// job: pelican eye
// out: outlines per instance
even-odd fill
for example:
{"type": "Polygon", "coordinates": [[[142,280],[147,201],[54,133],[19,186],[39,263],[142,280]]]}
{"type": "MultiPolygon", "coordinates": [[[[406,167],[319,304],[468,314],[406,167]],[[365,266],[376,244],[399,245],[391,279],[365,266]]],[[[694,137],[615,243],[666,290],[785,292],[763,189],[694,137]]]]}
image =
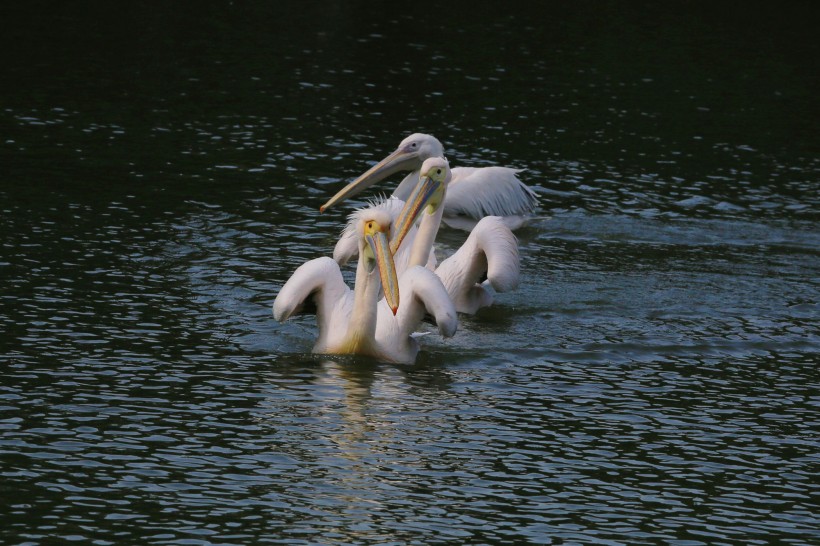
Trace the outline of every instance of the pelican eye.
{"type": "Polygon", "coordinates": [[[440,175],[442,171],[440,170],[442,169],[437,169],[436,173],[440,175]]]}

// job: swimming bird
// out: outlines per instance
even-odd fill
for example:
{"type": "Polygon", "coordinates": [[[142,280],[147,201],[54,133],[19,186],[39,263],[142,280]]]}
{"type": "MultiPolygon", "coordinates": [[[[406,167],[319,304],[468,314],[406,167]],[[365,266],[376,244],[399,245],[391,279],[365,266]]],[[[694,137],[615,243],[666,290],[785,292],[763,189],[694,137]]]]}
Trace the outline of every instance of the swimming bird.
{"type": "MultiPolygon", "coordinates": [[[[452,169],[452,178],[444,205],[442,220],[452,227],[469,231],[484,216],[499,216],[507,227],[514,229],[521,227],[531,215],[538,203],[537,194],[518,179],[516,175],[523,170],[497,166],[479,168],[457,167],[452,169]]],[[[393,193],[393,197],[406,201],[412,189],[418,181],[420,168],[426,159],[444,156],[444,148],[440,141],[430,134],[415,133],[402,140],[398,148],[328,200],[319,210],[323,211],[343,200],[354,196],[363,190],[397,172],[410,171],[393,193]]]]}
{"type": "Polygon", "coordinates": [[[409,268],[398,281],[388,242],[392,219],[385,212],[377,210],[363,210],[357,219],[358,253],[360,257],[357,267],[354,290],[349,289],[336,262],[326,257],[311,260],[299,267],[281,289],[273,304],[273,314],[276,320],[283,322],[310,304],[315,304],[319,335],[312,352],[323,354],[359,354],[391,362],[412,363],[419,349],[418,342],[411,336],[427,312],[434,317],[442,335],[448,338],[454,334],[457,326],[456,312],[440,280],[431,272],[421,267],[409,268]],[[379,299],[382,286],[386,298],[379,299]]]}
{"type": "MultiPolygon", "coordinates": [[[[512,290],[519,284],[520,262],[516,238],[501,218],[493,216],[483,217],[473,229],[464,244],[452,255],[437,266],[430,256],[444,213],[451,177],[450,166],[444,157],[426,159],[420,170],[420,178],[399,211],[399,199],[391,198],[382,210],[395,218],[393,235],[390,242],[390,248],[397,260],[398,274],[403,270],[398,267],[398,260],[401,255],[401,267],[409,268],[423,266],[434,269],[458,312],[474,315],[478,309],[492,304],[493,296],[488,287],[500,292],[512,290]],[[417,227],[414,223],[418,217],[422,218],[417,227]]],[[[350,259],[350,232],[348,226],[334,250],[334,259],[350,259]]]]}

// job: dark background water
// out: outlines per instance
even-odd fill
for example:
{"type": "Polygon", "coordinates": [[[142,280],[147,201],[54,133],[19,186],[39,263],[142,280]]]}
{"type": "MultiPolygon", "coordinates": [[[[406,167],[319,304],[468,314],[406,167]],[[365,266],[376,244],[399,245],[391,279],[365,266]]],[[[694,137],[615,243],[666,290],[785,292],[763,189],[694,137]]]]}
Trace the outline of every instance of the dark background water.
{"type": "MultiPolygon", "coordinates": [[[[81,543],[106,544],[390,543],[815,544],[820,540],[818,507],[820,196],[818,8],[811,2],[756,7],[742,3],[543,3],[536,12],[517,5],[226,2],[188,3],[34,2],[0,7],[0,327],[0,542],[11,544],[81,543]],[[538,217],[519,233],[523,284],[476,317],[464,317],[451,341],[429,336],[415,366],[396,366],[352,358],[321,358],[308,354],[317,330],[308,317],[277,325],[269,309],[277,290],[300,263],[329,253],[349,208],[318,215],[318,204],[415,130],[433,133],[445,143],[452,164],[525,167],[524,180],[542,196],[538,217]]],[[[443,229],[441,256],[457,248],[465,234],[443,229]]]]}

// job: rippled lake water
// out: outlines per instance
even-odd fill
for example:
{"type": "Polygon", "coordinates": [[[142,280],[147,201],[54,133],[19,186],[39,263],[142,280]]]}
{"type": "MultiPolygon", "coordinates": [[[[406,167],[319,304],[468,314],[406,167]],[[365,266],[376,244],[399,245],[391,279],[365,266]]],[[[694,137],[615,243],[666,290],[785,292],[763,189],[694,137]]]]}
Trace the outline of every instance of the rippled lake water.
{"type": "MultiPolygon", "coordinates": [[[[7,544],[718,544],[817,544],[820,540],[819,495],[820,142],[818,138],[817,13],[813,6],[761,10],[683,5],[545,4],[539,14],[458,3],[436,11],[413,5],[375,11],[363,5],[212,2],[195,8],[171,7],[42,4],[2,9],[11,29],[0,38],[7,83],[0,93],[0,303],[0,542],[7,544]],[[270,313],[277,290],[301,262],[330,253],[348,208],[317,213],[323,200],[414,131],[432,132],[444,142],[452,165],[506,165],[528,169],[521,176],[542,199],[537,217],[519,232],[522,284],[474,317],[463,317],[452,340],[429,335],[414,366],[310,355],[317,328],[309,316],[277,324],[270,313]]],[[[455,251],[466,235],[443,228],[439,256],[455,251]]]]}

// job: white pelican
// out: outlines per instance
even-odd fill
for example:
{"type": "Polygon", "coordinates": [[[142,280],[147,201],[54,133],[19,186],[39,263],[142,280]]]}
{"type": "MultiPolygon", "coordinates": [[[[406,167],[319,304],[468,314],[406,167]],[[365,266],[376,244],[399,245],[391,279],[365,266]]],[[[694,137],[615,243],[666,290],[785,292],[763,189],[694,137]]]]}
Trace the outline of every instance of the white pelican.
{"type": "MultiPolygon", "coordinates": [[[[400,199],[388,199],[381,209],[395,216],[395,228],[390,246],[401,266],[410,268],[423,265],[435,270],[458,312],[473,314],[480,308],[492,304],[493,296],[487,289],[488,283],[497,292],[512,290],[518,285],[520,268],[517,240],[501,218],[493,216],[484,217],[477,224],[459,250],[435,268],[435,260],[431,258],[432,247],[443,217],[451,175],[447,160],[441,157],[426,159],[420,170],[421,175],[398,214],[400,199]],[[422,219],[419,225],[415,228],[415,220],[420,215],[422,219]]],[[[344,264],[350,257],[351,228],[349,223],[334,251],[334,258],[344,264]]]]}
{"type": "Polygon", "coordinates": [[[421,267],[409,268],[398,282],[388,242],[391,219],[384,211],[365,209],[359,214],[357,224],[359,261],[356,273],[355,287],[352,292],[345,283],[338,264],[330,258],[324,257],[312,260],[299,267],[281,289],[273,304],[273,315],[280,323],[302,310],[310,300],[315,304],[319,336],[313,348],[313,353],[330,354],[360,354],[391,362],[412,363],[419,349],[416,340],[410,337],[427,312],[434,317],[442,335],[449,337],[454,334],[457,326],[456,312],[440,280],[431,272],[421,267]],[[379,292],[384,285],[385,299],[379,300],[379,292]],[[403,301],[399,306],[400,293],[403,301]]]}
{"type": "MultiPolygon", "coordinates": [[[[524,224],[538,204],[538,196],[515,176],[522,169],[494,166],[481,168],[457,167],[452,169],[452,178],[445,202],[442,220],[452,227],[469,231],[484,216],[499,216],[510,229],[516,229],[524,224]]],[[[431,135],[416,133],[404,139],[396,150],[372,167],[326,202],[319,210],[323,211],[336,203],[353,196],[368,187],[399,171],[413,171],[406,176],[393,193],[393,197],[406,201],[418,181],[420,168],[426,159],[445,156],[441,142],[431,135]]]]}

